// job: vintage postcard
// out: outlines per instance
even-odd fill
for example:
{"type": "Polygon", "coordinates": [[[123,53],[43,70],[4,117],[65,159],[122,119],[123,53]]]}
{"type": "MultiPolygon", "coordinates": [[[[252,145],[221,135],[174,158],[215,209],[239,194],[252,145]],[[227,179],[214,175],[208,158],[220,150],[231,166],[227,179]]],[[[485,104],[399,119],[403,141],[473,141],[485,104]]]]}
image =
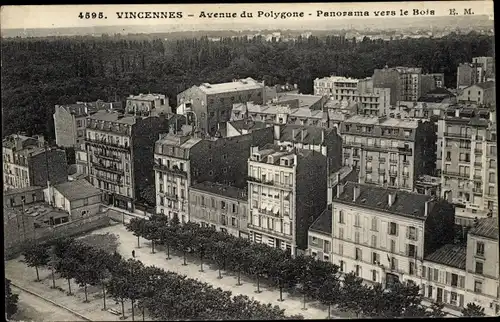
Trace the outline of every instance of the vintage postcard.
{"type": "Polygon", "coordinates": [[[496,101],[493,1],[417,1],[407,2],[97,5],[2,6],[1,10],[2,148],[6,318],[13,321],[202,320],[242,320],[414,318],[499,316],[500,310],[496,101]]]}

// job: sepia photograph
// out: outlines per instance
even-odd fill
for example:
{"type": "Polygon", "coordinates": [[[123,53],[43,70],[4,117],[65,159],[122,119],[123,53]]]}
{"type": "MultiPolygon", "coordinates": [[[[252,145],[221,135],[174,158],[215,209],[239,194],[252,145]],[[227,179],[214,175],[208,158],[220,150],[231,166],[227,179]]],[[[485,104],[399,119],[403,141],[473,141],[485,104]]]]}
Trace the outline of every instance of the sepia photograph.
{"type": "Polygon", "coordinates": [[[1,7],[1,78],[5,302],[6,321],[118,321],[267,320],[490,317],[500,316],[500,293],[494,19],[493,1],[443,1],[369,2],[71,5],[9,5],[1,7]]]}

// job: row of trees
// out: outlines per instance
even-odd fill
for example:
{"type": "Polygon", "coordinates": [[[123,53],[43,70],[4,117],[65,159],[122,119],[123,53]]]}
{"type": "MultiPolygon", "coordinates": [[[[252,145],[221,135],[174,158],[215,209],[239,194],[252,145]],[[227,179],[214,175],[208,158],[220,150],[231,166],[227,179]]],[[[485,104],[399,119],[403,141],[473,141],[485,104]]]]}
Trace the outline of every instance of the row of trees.
{"type": "Polygon", "coordinates": [[[362,279],[350,273],[340,277],[338,265],[316,260],[309,256],[299,256],[292,258],[288,253],[276,248],[235,237],[224,232],[219,232],[212,228],[200,226],[190,222],[180,225],[177,218],[170,220],[161,215],[154,215],[150,220],[134,218],[125,226],[137,237],[138,247],[140,246],[140,236],[151,241],[152,252],[155,252],[155,245],[164,245],[168,260],[170,257],[170,251],[174,249],[183,253],[184,265],[187,265],[186,258],[187,253],[197,254],[200,260],[201,272],[205,261],[210,261],[217,264],[219,269],[219,278],[222,278],[221,270],[229,270],[237,273],[239,285],[241,273],[254,277],[257,283],[256,293],[260,293],[260,282],[263,278],[280,289],[280,300],[283,301],[282,294],[284,288],[298,291],[303,295],[304,309],[307,299],[317,300],[328,306],[329,315],[332,306],[368,317],[437,317],[444,316],[442,304],[434,303],[430,309],[422,306],[422,296],[418,286],[406,283],[397,284],[389,290],[384,288],[379,284],[368,286],[364,284],[362,279]]]}
{"type": "Polygon", "coordinates": [[[11,287],[11,282],[9,279],[5,278],[5,307],[6,315],[7,319],[11,319],[11,318],[18,310],[18,298],[19,298],[18,294],[13,293],[11,287]]]}
{"type": "Polygon", "coordinates": [[[102,287],[103,305],[106,310],[106,297],[109,296],[121,304],[123,317],[125,317],[125,301],[131,301],[132,309],[132,318],[134,319],[136,307],[142,311],[143,321],[146,311],[153,317],[161,320],[196,319],[202,320],[281,319],[302,319],[302,316],[285,316],[284,311],[277,306],[265,305],[244,296],[232,296],[231,292],[225,291],[219,288],[215,289],[210,285],[152,266],[145,266],[139,261],[131,259],[125,260],[118,253],[111,254],[73,239],[65,238],[59,238],[43,244],[32,244],[24,250],[24,255],[27,265],[36,268],[38,281],[39,279],[38,267],[46,266],[51,269],[52,287],[56,288],[55,279],[56,273],[68,281],[68,294],[72,294],[71,280],[75,280],[78,286],[84,288],[85,298],[88,302],[87,289],[89,285],[102,287]]]}
{"type": "Polygon", "coordinates": [[[301,39],[289,42],[266,42],[258,39],[228,38],[215,42],[205,38],[196,39],[136,41],[101,38],[97,39],[6,39],[2,41],[2,105],[6,135],[26,130],[30,134],[42,133],[50,138],[54,138],[52,117],[54,105],[101,99],[106,100],[125,97],[132,93],[157,92],[167,94],[172,106],[176,106],[176,95],[189,87],[207,82],[214,83],[229,81],[235,78],[251,77],[265,81],[267,85],[297,83],[302,93],[311,93],[313,79],[334,74],[361,78],[372,76],[374,68],[381,68],[385,65],[422,67],[425,72],[444,72],[446,86],[453,86],[456,82],[456,68],[459,63],[470,61],[473,56],[493,56],[493,37],[471,33],[467,35],[452,35],[439,39],[406,39],[390,41],[372,41],[352,42],[332,37],[301,39]]]}

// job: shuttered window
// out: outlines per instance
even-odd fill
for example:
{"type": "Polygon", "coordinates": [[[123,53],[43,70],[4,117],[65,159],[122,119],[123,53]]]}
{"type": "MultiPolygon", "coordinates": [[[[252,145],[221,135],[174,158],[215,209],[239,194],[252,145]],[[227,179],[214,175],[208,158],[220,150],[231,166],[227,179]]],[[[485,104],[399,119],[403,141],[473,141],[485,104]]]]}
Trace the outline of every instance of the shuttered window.
{"type": "Polygon", "coordinates": [[[459,307],[463,307],[464,305],[464,295],[460,294],[458,295],[459,301],[459,307]]]}
{"type": "Polygon", "coordinates": [[[428,269],[424,266],[422,266],[422,278],[426,278],[426,269],[428,269]]]}
{"type": "Polygon", "coordinates": [[[460,288],[464,288],[465,286],[465,277],[463,276],[459,276],[459,286],[460,288]]]}

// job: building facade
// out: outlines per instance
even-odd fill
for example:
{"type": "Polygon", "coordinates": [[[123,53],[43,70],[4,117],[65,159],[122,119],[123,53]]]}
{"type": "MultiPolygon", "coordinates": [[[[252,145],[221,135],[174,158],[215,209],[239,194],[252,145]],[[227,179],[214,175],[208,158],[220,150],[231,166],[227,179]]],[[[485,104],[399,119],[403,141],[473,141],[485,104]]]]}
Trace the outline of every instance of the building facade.
{"type": "Polygon", "coordinates": [[[140,197],[140,193],[149,186],[154,186],[153,166],[154,144],[160,134],[168,131],[168,120],[164,117],[149,117],[143,118],[115,112],[101,111],[87,118],[86,139],[86,148],[88,157],[89,177],[89,182],[104,192],[104,199],[106,203],[126,209],[134,209],[134,201],[140,197]]]}
{"type": "Polygon", "coordinates": [[[42,136],[30,137],[19,135],[10,135],[3,140],[3,167],[4,191],[9,189],[26,188],[32,186],[46,186],[49,181],[53,184],[61,183],[68,180],[68,171],[65,151],[57,148],[47,147],[45,140],[42,136]]]}
{"type": "Polygon", "coordinates": [[[471,86],[464,88],[461,94],[457,98],[458,102],[463,103],[473,103],[478,105],[487,106],[494,106],[496,102],[495,95],[496,94],[494,81],[486,81],[488,82],[477,83],[471,86]]]}
{"type": "Polygon", "coordinates": [[[125,109],[125,113],[141,116],[159,116],[160,113],[168,114],[172,113],[169,103],[169,99],[166,95],[160,94],[141,94],[137,95],[131,95],[127,97],[125,109]]]}
{"type": "Polygon", "coordinates": [[[397,281],[407,281],[419,285],[422,272],[422,262],[425,256],[453,239],[453,212],[450,206],[441,202],[436,202],[429,196],[366,185],[352,182],[340,186],[332,205],[333,212],[332,219],[332,263],[339,265],[342,272],[352,272],[367,281],[376,282],[388,286],[397,281]]]}
{"type": "Polygon", "coordinates": [[[484,71],[486,80],[488,78],[494,78],[495,72],[495,61],[494,57],[486,57],[482,56],[484,57],[476,57],[472,58],[472,63],[481,66],[484,71]]]}
{"type": "Polygon", "coordinates": [[[203,133],[207,133],[211,136],[214,136],[219,128],[220,124],[229,121],[231,116],[231,110],[234,103],[253,102],[257,104],[262,104],[265,100],[264,96],[265,88],[264,84],[249,78],[226,83],[214,84],[203,83],[199,86],[194,86],[177,95],[177,105],[185,104],[189,110],[194,112],[196,116],[196,127],[203,133]]]}
{"type": "Polygon", "coordinates": [[[359,170],[359,176],[362,183],[369,183],[384,187],[391,187],[410,191],[414,191],[416,179],[435,167],[436,138],[432,123],[401,119],[394,119],[383,117],[378,117],[356,115],[347,119],[341,126],[340,133],[344,139],[343,150],[343,166],[350,166],[359,170]]]}
{"type": "Polygon", "coordinates": [[[262,148],[252,147],[250,157],[248,161],[248,209],[248,227],[251,240],[288,251],[292,255],[305,253],[307,246],[307,232],[310,225],[323,211],[326,207],[327,201],[327,166],[326,157],[314,151],[297,149],[289,150],[282,146],[267,145],[262,148]]]}
{"type": "Polygon", "coordinates": [[[333,76],[320,79],[318,78],[314,80],[314,94],[317,95],[328,96],[335,100],[348,100],[354,101],[358,93],[358,79],[349,78],[338,76],[333,76]]]}
{"type": "Polygon", "coordinates": [[[215,228],[218,231],[226,232],[236,237],[249,238],[247,223],[247,193],[245,189],[236,188],[232,186],[214,183],[207,181],[195,184],[189,188],[189,220],[198,223],[203,227],[208,226],[215,228]]]}
{"type": "Polygon", "coordinates": [[[442,196],[456,205],[456,216],[457,224],[470,225],[475,217],[485,217],[489,215],[496,215],[498,211],[497,183],[496,120],[494,111],[487,109],[453,107],[449,109],[443,122],[444,134],[443,138],[441,174],[442,196]]]}
{"type": "Polygon", "coordinates": [[[483,68],[480,64],[463,63],[458,65],[457,72],[457,83],[456,88],[460,90],[478,83],[485,82],[485,72],[483,68]]]}
{"type": "Polygon", "coordinates": [[[386,66],[382,69],[375,69],[372,78],[374,87],[381,88],[390,88],[391,97],[390,102],[391,105],[395,105],[397,101],[417,101],[427,90],[431,90],[432,88],[428,89],[425,84],[422,83],[422,72],[421,68],[405,67],[399,67],[389,68],[386,66]]]}

